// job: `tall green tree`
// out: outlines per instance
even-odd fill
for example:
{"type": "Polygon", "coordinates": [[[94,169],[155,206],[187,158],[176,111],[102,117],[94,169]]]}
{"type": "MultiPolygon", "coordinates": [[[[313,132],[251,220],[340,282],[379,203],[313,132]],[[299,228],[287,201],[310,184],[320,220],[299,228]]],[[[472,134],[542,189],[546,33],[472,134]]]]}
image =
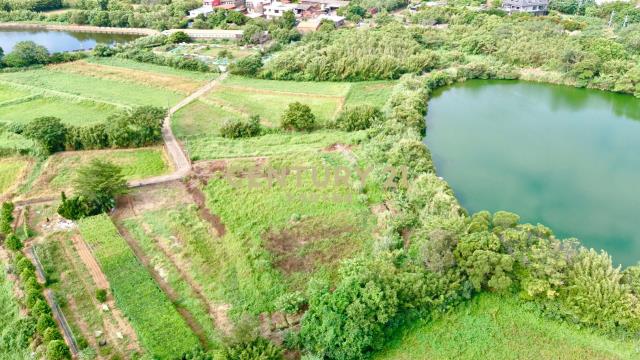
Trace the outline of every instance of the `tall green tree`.
{"type": "Polygon", "coordinates": [[[17,43],[14,47],[13,51],[5,56],[4,55],[3,62],[10,67],[24,67],[34,65],[49,63],[49,52],[44,46],[38,45],[32,41],[23,41],[17,43]]]}
{"type": "Polygon", "coordinates": [[[49,154],[65,150],[65,145],[66,137],[68,129],[59,118],[53,117],[41,117],[34,120],[27,125],[24,131],[24,135],[39,142],[45,151],[49,154]]]}

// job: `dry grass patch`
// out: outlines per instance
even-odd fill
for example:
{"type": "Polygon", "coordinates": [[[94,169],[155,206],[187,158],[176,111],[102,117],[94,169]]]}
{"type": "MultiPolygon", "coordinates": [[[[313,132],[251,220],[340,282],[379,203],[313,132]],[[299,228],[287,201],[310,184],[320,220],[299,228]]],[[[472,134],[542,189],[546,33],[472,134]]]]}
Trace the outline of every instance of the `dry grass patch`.
{"type": "Polygon", "coordinates": [[[203,82],[178,76],[138,70],[91,63],[81,60],[76,62],[51,65],[51,69],[82,75],[119,81],[130,82],[177,91],[185,94],[189,94],[193,92],[203,85],[203,82]]]}
{"type": "Polygon", "coordinates": [[[8,158],[0,158],[0,200],[13,189],[25,174],[31,163],[31,161],[25,158],[19,157],[12,157],[8,158]]]}

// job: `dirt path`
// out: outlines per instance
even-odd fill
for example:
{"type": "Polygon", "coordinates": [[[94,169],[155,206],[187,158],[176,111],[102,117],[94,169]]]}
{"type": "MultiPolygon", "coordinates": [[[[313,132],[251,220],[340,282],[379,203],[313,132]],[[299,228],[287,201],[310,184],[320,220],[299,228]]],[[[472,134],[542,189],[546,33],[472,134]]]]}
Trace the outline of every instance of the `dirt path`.
{"type": "Polygon", "coordinates": [[[72,237],[72,241],[75,248],[82,261],[85,265],[94,281],[94,282],[99,289],[109,289],[109,285],[108,281],[106,277],[102,271],[87,244],[77,234],[72,237]]]}
{"type": "Polygon", "coordinates": [[[180,305],[180,297],[174,289],[164,279],[153,266],[144,251],[134,238],[122,224],[116,219],[112,219],[117,228],[119,233],[123,237],[138,259],[145,267],[156,283],[174,305],[179,314],[181,315],[187,324],[198,338],[203,348],[208,349],[208,340],[205,331],[195,319],[192,314],[180,305]]]}
{"type": "Polygon", "coordinates": [[[195,100],[210,91],[221,83],[229,75],[226,72],[216,79],[210,82],[187,97],[168,110],[168,114],[164,120],[162,131],[163,140],[164,140],[167,153],[174,166],[175,172],[172,174],[134,181],[129,182],[129,187],[138,187],[167,182],[180,179],[188,174],[191,169],[191,163],[183,149],[173,134],[171,126],[171,119],[174,113],[175,113],[195,100]]]}

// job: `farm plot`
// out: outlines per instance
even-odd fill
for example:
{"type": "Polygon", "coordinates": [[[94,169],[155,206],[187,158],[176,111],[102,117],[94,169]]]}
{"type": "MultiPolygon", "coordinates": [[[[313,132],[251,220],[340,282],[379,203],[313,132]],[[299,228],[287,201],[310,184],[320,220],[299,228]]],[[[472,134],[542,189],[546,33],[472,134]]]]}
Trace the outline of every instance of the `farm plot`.
{"type": "Polygon", "coordinates": [[[50,288],[54,290],[58,298],[63,300],[60,305],[67,318],[77,341],[87,347],[81,351],[85,354],[93,353],[106,358],[117,356],[130,359],[132,353],[139,350],[134,333],[128,333],[128,324],[122,325],[123,320],[114,314],[120,310],[110,307],[108,312],[101,309],[102,303],[96,299],[96,293],[100,288],[94,281],[85,265],[82,261],[72,242],[72,236],[78,236],[73,232],[58,232],[47,237],[44,242],[35,246],[36,252],[43,265],[50,288]],[[98,346],[101,340],[106,341],[106,345],[98,346]]]}
{"type": "Polygon", "coordinates": [[[188,77],[183,77],[178,75],[117,66],[101,64],[84,61],[77,61],[70,63],[66,63],[50,66],[49,69],[59,71],[102,79],[107,79],[122,82],[137,84],[142,84],[146,86],[174,91],[187,95],[193,92],[205,83],[202,81],[197,81],[188,77]]]}
{"type": "MultiPolygon", "coordinates": [[[[254,312],[273,311],[273,301],[288,290],[303,290],[311,275],[322,270],[331,277],[340,259],[354,255],[369,248],[375,223],[374,217],[369,208],[365,197],[353,190],[352,184],[335,184],[332,179],[337,166],[350,166],[341,153],[298,154],[269,158],[268,165],[281,174],[296,167],[317,167],[319,182],[330,180],[323,184],[314,184],[311,169],[301,175],[299,184],[297,174],[289,173],[284,184],[278,182],[270,186],[264,178],[257,179],[256,187],[249,186],[248,181],[240,175],[239,183],[231,184],[225,177],[217,176],[212,177],[204,189],[207,208],[219,217],[225,229],[225,235],[219,240],[225,252],[225,274],[234,274],[229,280],[234,281],[233,296],[229,298],[236,309],[254,312]]],[[[227,166],[231,171],[243,174],[253,169],[245,164],[238,170],[231,161],[227,166]]]]}
{"type": "Polygon", "coordinates": [[[199,344],[197,337],[193,334],[183,319],[164,293],[159,288],[145,268],[138,260],[126,242],[120,235],[109,217],[105,215],[80,220],[80,232],[87,243],[91,246],[96,257],[111,286],[117,305],[130,320],[144,348],[155,358],[168,359],[197,348],[199,344]]]}
{"type": "Polygon", "coordinates": [[[0,104],[0,123],[10,124],[11,123],[20,123],[24,124],[38,117],[50,116],[57,117],[63,120],[66,124],[78,126],[86,126],[104,122],[110,116],[122,108],[113,105],[86,100],[75,100],[68,98],[53,96],[36,96],[25,101],[0,104]]]}
{"type": "Polygon", "coordinates": [[[121,68],[141,71],[154,74],[165,75],[169,75],[192,80],[203,83],[210,81],[216,78],[219,74],[213,73],[198,72],[178,69],[175,68],[147,63],[143,63],[131,60],[114,57],[91,57],[84,60],[90,63],[104,65],[121,68]]]}
{"type": "Polygon", "coordinates": [[[172,119],[172,127],[175,135],[179,138],[183,138],[195,136],[206,136],[219,135],[218,131],[221,125],[227,121],[245,118],[241,113],[228,110],[220,106],[213,104],[208,104],[199,100],[196,100],[175,113],[172,119]]]}
{"type": "MultiPolygon", "coordinates": [[[[163,210],[146,212],[141,216],[130,218],[124,221],[124,225],[134,240],[138,243],[154,269],[175,294],[174,303],[184,311],[188,312],[192,322],[189,326],[198,330],[198,335],[210,348],[218,346],[220,339],[219,333],[216,329],[216,311],[217,305],[209,300],[205,293],[203,284],[207,284],[207,288],[214,286],[219,282],[211,283],[215,278],[208,276],[204,279],[201,273],[207,273],[212,269],[206,268],[194,269],[186,265],[189,254],[185,256],[183,239],[178,239],[175,227],[177,225],[174,212],[186,213],[193,216],[190,224],[196,226],[191,231],[196,234],[189,236],[197,241],[205,241],[204,246],[211,245],[211,238],[203,235],[207,235],[206,225],[198,223],[197,216],[191,208],[186,209],[181,210],[173,210],[169,212],[163,210]]],[[[210,251],[214,246],[208,246],[210,251]]],[[[197,252],[192,256],[198,256],[197,252]]]]}
{"type": "Polygon", "coordinates": [[[0,158],[0,197],[12,188],[16,183],[25,173],[30,163],[29,159],[18,157],[12,157],[10,158],[0,158]]]}
{"type": "Polygon", "coordinates": [[[178,102],[184,97],[181,93],[167,89],[163,89],[127,82],[101,78],[62,71],[48,67],[41,69],[19,72],[0,74],[0,80],[12,84],[20,84],[33,91],[44,90],[51,92],[58,93],[62,96],[71,95],[81,99],[107,103],[118,106],[133,106],[150,105],[164,107],[168,107],[178,102]]]}
{"type": "Polygon", "coordinates": [[[217,104],[230,106],[247,115],[259,115],[266,126],[276,127],[279,125],[281,117],[291,102],[300,102],[309,106],[316,117],[316,121],[322,125],[333,119],[342,107],[342,97],[336,96],[323,96],[317,95],[311,96],[301,93],[278,93],[271,90],[262,90],[254,88],[234,87],[226,85],[217,88],[212,92],[206,95],[205,99],[217,104]]]}
{"type": "Polygon", "coordinates": [[[43,167],[40,175],[30,190],[24,197],[29,198],[35,197],[56,195],[63,191],[69,191],[75,177],[75,172],[77,168],[89,163],[92,159],[98,159],[110,161],[121,167],[126,180],[135,180],[165,174],[171,170],[162,147],[151,148],[116,150],[103,150],[59,153],[51,156],[43,167]]]}

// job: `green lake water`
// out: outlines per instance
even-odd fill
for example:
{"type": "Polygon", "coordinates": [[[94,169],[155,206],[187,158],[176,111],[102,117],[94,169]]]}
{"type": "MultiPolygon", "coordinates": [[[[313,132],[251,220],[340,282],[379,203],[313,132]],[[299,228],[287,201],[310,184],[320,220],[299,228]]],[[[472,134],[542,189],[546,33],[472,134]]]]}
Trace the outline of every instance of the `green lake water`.
{"type": "Polygon", "coordinates": [[[473,80],[437,91],[429,101],[426,143],[430,149],[439,175],[445,178],[454,190],[460,202],[469,212],[506,210],[519,213],[522,222],[541,223],[550,227],[558,237],[577,237],[585,246],[606,250],[617,264],[631,265],[640,261],[640,100],[631,96],[584,89],[516,81],[497,81],[473,80]]]}

